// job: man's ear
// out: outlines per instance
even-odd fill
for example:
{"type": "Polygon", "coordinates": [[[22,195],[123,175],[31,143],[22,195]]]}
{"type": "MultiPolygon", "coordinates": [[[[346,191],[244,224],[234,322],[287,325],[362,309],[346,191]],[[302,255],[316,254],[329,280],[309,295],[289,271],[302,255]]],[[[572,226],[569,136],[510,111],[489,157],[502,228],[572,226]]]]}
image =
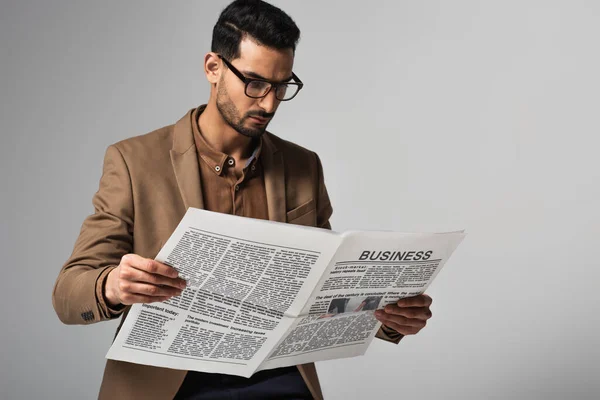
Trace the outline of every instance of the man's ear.
{"type": "Polygon", "coordinates": [[[208,81],[212,84],[216,84],[219,80],[222,72],[223,66],[222,62],[217,54],[213,52],[210,52],[205,55],[204,60],[204,70],[208,81]]]}

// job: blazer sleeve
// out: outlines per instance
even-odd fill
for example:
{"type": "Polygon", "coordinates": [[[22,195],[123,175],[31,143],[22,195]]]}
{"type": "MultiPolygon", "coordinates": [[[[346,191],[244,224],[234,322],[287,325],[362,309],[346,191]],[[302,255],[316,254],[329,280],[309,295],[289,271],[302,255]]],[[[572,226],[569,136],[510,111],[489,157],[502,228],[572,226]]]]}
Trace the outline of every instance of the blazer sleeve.
{"type": "Polygon", "coordinates": [[[120,264],[121,257],[133,251],[133,230],[134,212],[131,180],[127,165],[122,154],[114,144],[107,148],[104,160],[103,171],[98,190],[93,198],[94,213],[85,219],[71,255],[60,271],[55,284],[52,297],[53,306],[60,320],[66,324],[89,324],[118,317],[123,310],[113,310],[108,307],[103,294],[103,286],[110,271],[120,264]]]}
{"type": "MultiPolygon", "coordinates": [[[[318,155],[315,154],[317,162],[318,177],[317,196],[317,226],[326,229],[331,229],[331,225],[329,220],[333,212],[332,206],[328,195],[324,180],[324,175],[322,165],[318,155]]],[[[403,335],[384,325],[382,325],[378,331],[376,337],[383,340],[397,344],[402,339],[403,335]]]]}

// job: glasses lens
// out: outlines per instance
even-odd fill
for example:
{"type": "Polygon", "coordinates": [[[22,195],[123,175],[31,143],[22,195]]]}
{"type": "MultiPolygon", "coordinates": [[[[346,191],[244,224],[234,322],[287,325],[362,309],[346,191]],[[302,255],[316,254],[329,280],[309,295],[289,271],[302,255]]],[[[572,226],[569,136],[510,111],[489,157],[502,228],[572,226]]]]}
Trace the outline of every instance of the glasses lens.
{"type": "Polygon", "coordinates": [[[246,87],[246,93],[249,97],[253,97],[257,98],[262,97],[270,90],[271,84],[267,82],[256,80],[249,82],[246,87]]]}
{"type": "Polygon", "coordinates": [[[291,83],[287,84],[283,84],[278,87],[277,91],[276,96],[278,99],[283,101],[293,99],[291,98],[295,97],[299,90],[299,85],[291,83]]]}

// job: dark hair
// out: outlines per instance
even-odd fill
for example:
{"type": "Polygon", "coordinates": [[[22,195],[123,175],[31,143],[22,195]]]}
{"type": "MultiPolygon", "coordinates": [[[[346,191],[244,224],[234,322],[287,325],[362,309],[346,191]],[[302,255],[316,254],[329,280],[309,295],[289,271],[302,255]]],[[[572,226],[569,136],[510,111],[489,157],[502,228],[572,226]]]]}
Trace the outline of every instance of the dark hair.
{"type": "Polygon", "coordinates": [[[211,51],[218,53],[229,60],[237,59],[240,55],[239,44],[248,35],[263,46],[279,49],[293,48],[294,52],[300,36],[300,30],[290,16],[280,9],[270,4],[260,0],[236,0],[227,6],[222,12],[213,30],[211,51]]]}

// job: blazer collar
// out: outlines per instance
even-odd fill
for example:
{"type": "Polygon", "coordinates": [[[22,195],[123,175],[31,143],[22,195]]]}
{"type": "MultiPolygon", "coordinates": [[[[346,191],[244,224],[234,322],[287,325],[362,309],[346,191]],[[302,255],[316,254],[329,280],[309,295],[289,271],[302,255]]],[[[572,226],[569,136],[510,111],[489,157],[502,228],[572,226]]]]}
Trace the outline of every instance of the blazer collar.
{"type": "MultiPolygon", "coordinates": [[[[204,109],[204,105],[190,111],[174,125],[173,144],[170,154],[172,164],[179,189],[185,208],[191,207],[203,209],[204,205],[201,187],[201,180],[197,152],[194,140],[192,125],[200,112],[204,109]]],[[[283,155],[273,142],[270,133],[266,132],[263,136],[263,146],[260,158],[263,166],[265,189],[269,219],[273,221],[286,222],[285,181],[283,155]]]]}
{"type": "Polygon", "coordinates": [[[190,207],[203,209],[204,205],[201,188],[200,174],[197,154],[196,149],[194,144],[193,133],[191,128],[195,109],[192,109],[174,125],[173,144],[170,154],[172,164],[179,189],[186,210],[190,207]]]}

